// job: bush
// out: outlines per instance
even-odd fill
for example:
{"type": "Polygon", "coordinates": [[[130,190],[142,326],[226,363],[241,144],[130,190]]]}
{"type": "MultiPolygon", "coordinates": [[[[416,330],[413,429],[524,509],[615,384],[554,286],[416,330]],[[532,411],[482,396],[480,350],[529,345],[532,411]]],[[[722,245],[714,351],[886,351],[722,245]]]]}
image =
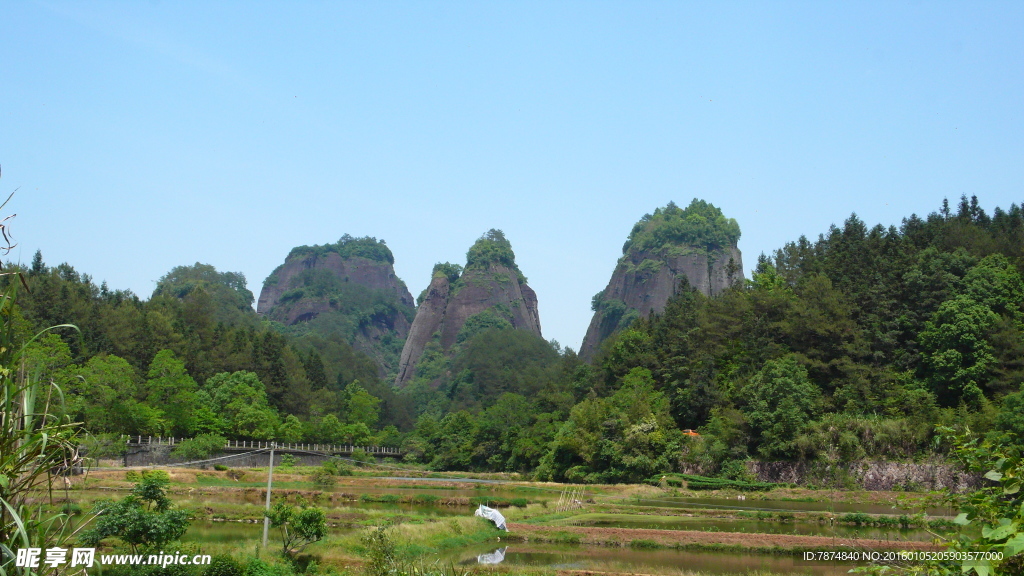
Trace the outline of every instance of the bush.
{"type": "Polygon", "coordinates": [[[310,475],[313,484],[322,488],[331,488],[335,486],[336,482],[336,477],[334,471],[330,469],[326,465],[318,468],[310,475]]]}
{"type": "Polygon", "coordinates": [[[321,466],[323,469],[328,471],[332,474],[338,476],[350,476],[353,474],[352,467],[337,459],[332,458],[324,462],[321,466]]]}
{"type": "Polygon", "coordinates": [[[173,456],[187,460],[199,460],[208,459],[214,453],[222,449],[225,445],[227,441],[225,437],[215,434],[201,434],[192,439],[186,440],[178,444],[172,452],[173,456]]]}
{"type": "Polygon", "coordinates": [[[241,565],[229,555],[218,555],[211,558],[211,563],[204,572],[202,576],[243,576],[243,569],[241,565]]]}
{"type": "Polygon", "coordinates": [[[359,463],[369,464],[373,464],[376,462],[374,457],[372,455],[361,449],[357,449],[352,452],[351,459],[359,463]]]}
{"type": "Polygon", "coordinates": [[[219,471],[227,471],[231,469],[227,466],[222,464],[215,464],[214,466],[214,470],[219,471]]]}
{"type": "Polygon", "coordinates": [[[762,482],[754,482],[739,480],[732,480],[724,478],[715,478],[695,475],[681,474],[664,474],[651,477],[645,481],[650,484],[658,487],[663,480],[668,486],[685,487],[691,490],[709,490],[730,489],[742,491],[767,491],[784,485],[774,483],[762,482]]]}

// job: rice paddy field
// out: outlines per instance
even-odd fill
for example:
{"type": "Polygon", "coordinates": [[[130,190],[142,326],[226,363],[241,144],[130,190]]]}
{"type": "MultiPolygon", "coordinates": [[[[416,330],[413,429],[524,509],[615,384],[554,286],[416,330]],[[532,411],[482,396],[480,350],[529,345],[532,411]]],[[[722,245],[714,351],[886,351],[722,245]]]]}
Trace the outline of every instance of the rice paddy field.
{"type": "MultiPolygon", "coordinates": [[[[826,550],[868,551],[936,549],[953,530],[952,511],[941,506],[940,494],[905,492],[866,492],[779,487],[764,491],[699,490],[649,485],[603,485],[573,486],[525,481],[514,476],[418,473],[369,468],[319,484],[313,482],[313,468],[275,469],[271,499],[324,509],[329,527],[328,536],[303,551],[310,558],[341,573],[361,574],[368,559],[362,536],[384,526],[402,557],[419,566],[445,566],[444,573],[519,574],[796,574],[823,575],[844,574],[859,564],[804,561],[805,553],[826,550]],[[481,504],[498,509],[507,520],[507,532],[472,514],[481,504]]],[[[176,506],[191,511],[193,521],[180,546],[210,554],[259,555],[270,558],[279,553],[280,535],[273,531],[266,550],[261,548],[267,483],[266,469],[199,470],[169,468],[170,494],[176,506]]],[[[133,486],[131,469],[100,467],[74,479],[67,489],[52,493],[48,502],[73,514],[78,527],[87,526],[97,501],[123,497],[133,486]]]]}

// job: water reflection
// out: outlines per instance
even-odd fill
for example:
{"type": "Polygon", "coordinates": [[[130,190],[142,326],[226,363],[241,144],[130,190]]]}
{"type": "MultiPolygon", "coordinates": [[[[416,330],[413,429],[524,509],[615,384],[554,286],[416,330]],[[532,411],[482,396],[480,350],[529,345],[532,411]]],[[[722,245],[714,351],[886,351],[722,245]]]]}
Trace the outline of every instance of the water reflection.
{"type": "Polygon", "coordinates": [[[502,547],[490,553],[480,554],[477,557],[477,563],[482,564],[498,564],[504,561],[507,547],[502,547]]]}
{"type": "Polygon", "coordinates": [[[850,563],[824,563],[816,564],[798,563],[798,555],[762,555],[733,552],[692,552],[667,549],[643,550],[626,547],[594,547],[529,543],[489,552],[490,547],[472,546],[452,553],[446,557],[461,565],[479,564],[481,558],[503,552],[502,566],[527,566],[552,570],[585,570],[637,574],[678,573],[683,570],[712,574],[731,574],[761,571],[784,574],[800,574],[818,576],[842,576],[857,565],[850,563]]]}

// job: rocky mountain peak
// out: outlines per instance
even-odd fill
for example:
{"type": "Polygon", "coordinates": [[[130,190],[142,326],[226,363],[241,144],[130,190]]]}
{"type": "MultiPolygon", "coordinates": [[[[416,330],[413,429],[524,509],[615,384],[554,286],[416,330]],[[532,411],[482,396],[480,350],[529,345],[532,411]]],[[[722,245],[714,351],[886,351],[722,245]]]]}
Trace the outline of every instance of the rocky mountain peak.
{"type": "Polygon", "coordinates": [[[375,357],[385,373],[395,373],[399,354],[414,314],[414,301],[404,282],[396,276],[393,266],[394,256],[384,241],[372,237],[356,238],[346,234],[337,243],[293,248],[283,263],[266,279],[257,302],[257,312],[267,318],[289,327],[292,332],[314,332],[326,337],[333,335],[344,337],[352,346],[375,357]]]}
{"type": "Polygon", "coordinates": [[[591,361],[603,341],[614,332],[624,328],[638,318],[662,311],[671,296],[676,293],[683,279],[708,297],[717,294],[743,279],[742,256],[737,246],[741,230],[735,220],[724,216],[720,209],[705,201],[695,199],[684,209],[672,203],[641,218],[631,230],[607,287],[592,298],[594,314],[580,350],[581,359],[591,361]]]}
{"type": "Polygon", "coordinates": [[[428,343],[435,340],[447,352],[479,331],[493,327],[507,327],[528,330],[539,336],[541,332],[536,293],[527,285],[526,278],[518,268],[511,245],[500,230],[492,229],[479,238],[469,250],[465,267],[447,262],[435,265],[430,285],[420,296],[417,312],[401,355],[396,385],[403,386],[413,377],[416,365],[428,343]]]}

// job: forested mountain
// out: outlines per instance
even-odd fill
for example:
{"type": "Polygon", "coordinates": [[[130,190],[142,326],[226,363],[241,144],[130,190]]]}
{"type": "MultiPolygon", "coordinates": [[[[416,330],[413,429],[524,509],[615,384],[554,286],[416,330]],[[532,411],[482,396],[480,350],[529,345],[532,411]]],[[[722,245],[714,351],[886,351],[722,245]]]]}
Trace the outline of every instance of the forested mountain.
{"type": "Polygon", "coordinates": [[[694,199],[684,210],[672,203],[647,215],[635,224],[623,248],[623,255],[618,261],[607,287],[592,298],[593,317],[581,347],[580,356],[589,361],[595,356],[602,342],[614,332],[625,328],[638,318],[661,312],[672,295],[685,283],[707,296],[717,295],[743,279],[742,257],[737,245],[741,230],[735,220],[726,218],[718,208],[702,200],[694,199]]]}
{"type": "Polygon", "coordinates": [[[507,394],[481,412],[424,413],[405,445],[436,466],[534,470],[539,479],[582,481],[632,481],[679,468],[735,477],[747,476],[746,459],[847,462],[865,458],[912,459],[943,451],[932,442],[935,424],[969,425],[977,432],[1008,436],[1018,444],[1024,436],[1024,295],[1020,273],[1024,263],[1024,214],[1017,205],[987,215],[974,199],[964,198],[955,212],[946,205],[926,218],[911,216],[899,227],[868,227],[854,215],[814,241],[802,238],[759,260],[753,279],[711,296],[691,286],[677,291],[660,314],[638,318],[629,327],[614,334],[591,365],[582,364],[570,350],[549,366],[548,384],[532,394],[507,394]],[[698,428],[699,438],[681,436],[681,428],[698,428]]]}
{"type": "Polygon", "coordinates": [[[525,330],[540,338],[541,332],[536,293],[527,285],[525,277],[517,266],[511,245],[500,230],[492,229],[477,240],[467,253],[466,267],[448,263],[434,265],[430,286],[420,295],[417,313],[402,355],[396,385],[402,387],[415,378],[425,379],[427,372],[418,366],[420,362],[431,363],[437,354],[450,356],[454,346],[462,344],[478,333],[489,328],[513,328],[525,330]]]}
{"type": "Polygon", "coordinates": [[[283,325],[282,333],[298,336],[339,337],[358,350],[371,356],[381,368],[381,375],[395,376],[399,357],[415,313],[413,299],[406,286],[395,274],[393,254],[383,241],[370,237],[354,238],[346,234],[337,243],[293,248],[284,262],[264,282],[257,308],[258,313],[283,325]]]}
{"type": "MultiPolygon", "coordinates": [[[[435,314],[411,377],[401,389],[380,381],[374,360],[353,349],[342,334],[281,334],[282,324],[262,320],[245,304],[252,301],[241,277],[199,264],[171,270],[148,301],[95,283],[66,264],[47,268],[39,254],[24,275],[31,292],[20,291],[22,337],[52,324],[75,323],[82,331],[61,330],[29,346],[25,374],[63,384],[70,414],[94,432],[189,435],[209,431],[237,438],[370,441],[403,446],[408,460],[439,469],[519,470],[543,479],[589,482],[635,481],[679,469],[736,477],[748,475],[747,460],[797,460],[831,465],[868,458],[904,460],[943,456],[944,446],[934,444],[934,425],[945,424],[1024,443],[1024,212],[1016,205],[986,213],[974,198],[964,198],[956,208],[906,218],[900,227],[868,226],[854,215],[814,240],[801,238],[760,259],[752,278],[709,291],[683,283],[662,308],[614,331],[589,363],[541,338],[535,306],[506,239],[494,230],[471,248],[465,267],[441,263],[416,315],[435,314]],[[700,437],[682,436],[683,428],[697,428],[700,437]]],[[[686,211],[670,206],[644,220],[626,248],[645,239],[667,211],[686,211]]],[[[708,228],[722,247],[739,232],[726,219],[724,228],[708,228]]]]}
{"type": "Polygon", "coordinates": [[[129,291],[112,290],[66,264],[48,268],[38,251],[24,277],[29,290],[21,289],[17,298],[25,320],[21,329],[24,338],[46,327],[73,323],[78,329],[56,329],[29,346],[27,367],[33,377],[51,379],[63,385],[72,414],[95,433],[191,436],[203,432],[218,432],[234,438],[275,438],[290,421],[289,436],[325,440],[319,429],[325,416],[344,423],[348,397],[365,392],[376,397],[381,425],[409,426],[408,409],[378,377],[378,365],[338,336],[305,335],[301,338],[281,334],[272,324],[262,321],[251,308],[252,298],[241,273],[218,273],[211,265],[178,266],[161,278],[150,300],[143,300],[129,291]],[[244,417],[226,407],[229,402],[214,403],[217,377],[235,376],[251,388],[244,417]]]}

